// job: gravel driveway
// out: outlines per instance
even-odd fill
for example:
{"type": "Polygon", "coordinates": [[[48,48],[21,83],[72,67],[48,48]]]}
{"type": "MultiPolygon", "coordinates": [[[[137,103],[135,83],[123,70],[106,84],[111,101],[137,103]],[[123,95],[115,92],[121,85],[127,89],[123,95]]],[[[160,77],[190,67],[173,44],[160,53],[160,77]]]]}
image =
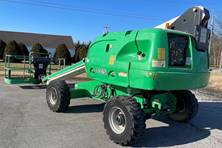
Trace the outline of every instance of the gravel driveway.
{"type": "MultiPolygon", "coordinates": [[[[70,107],[67,113],[54,113],[49,110],[46,104],[45,97],[45,87],[17,86],[4,85],[1,78],[0,85],[0,148],[69,148],[73,147],[78,148],[107,148],[120,147],[109,140],[103,127],[102,116],[103,104],[87,99],[82,99],[72,100],[70,107]]],[[[185,124],[181,124],[173,122],[164,117],[158,119],[150,119],[146,121],[147,128],[143,136],[134,147],[185,147],[189,148],[194,147],[199,147],[204,148],[215,147],[219,148],[222,147],[222,103],[220,98],[196,92],[196,94],[199,100],[200,109],[198,115],[189,123],[185,124]]]]}

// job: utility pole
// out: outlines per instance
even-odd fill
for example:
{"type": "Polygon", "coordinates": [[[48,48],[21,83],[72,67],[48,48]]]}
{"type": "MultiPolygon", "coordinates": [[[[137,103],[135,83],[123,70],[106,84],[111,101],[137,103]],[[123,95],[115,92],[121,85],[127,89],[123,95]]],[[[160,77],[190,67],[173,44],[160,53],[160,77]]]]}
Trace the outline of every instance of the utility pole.
{"type": "Polygon", "coordinates": [[[110,28],[107,24],[104,28],[104,33],[108,33],[110,28]]]}

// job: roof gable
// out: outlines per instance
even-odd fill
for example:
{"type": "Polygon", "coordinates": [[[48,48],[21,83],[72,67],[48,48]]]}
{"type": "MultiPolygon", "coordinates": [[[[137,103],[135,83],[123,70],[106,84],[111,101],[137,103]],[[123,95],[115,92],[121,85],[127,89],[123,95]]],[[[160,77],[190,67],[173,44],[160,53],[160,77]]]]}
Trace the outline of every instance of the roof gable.
{"type": "Polygon", "coordinates": [[[40,34],[36,33],[30,33],[20,32],[4,31],[0,31],[0,39],[6,42],[13,40],[14,40],[19,43],[21,42],[25,44],[27,46],[31,47],[33,44],[38,42],[42,44],[43,47],[48,48],[55,48],[60,44],[64,43],[70,49],[74,49],[74,44],[71,36],[59,35],[40,34]]]}

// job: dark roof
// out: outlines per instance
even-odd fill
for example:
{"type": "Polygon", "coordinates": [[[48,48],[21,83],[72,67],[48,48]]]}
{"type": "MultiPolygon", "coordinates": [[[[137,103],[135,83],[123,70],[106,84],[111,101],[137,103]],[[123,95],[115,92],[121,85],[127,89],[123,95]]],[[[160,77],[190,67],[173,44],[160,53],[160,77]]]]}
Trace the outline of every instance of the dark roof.
{"type": "Polygon", "coordinates": [[[57,46],[58,45],[64,43],[70,49],[74,49],[74,46],[73,41],[71,36],[57,35],[42,34],[32,33],[19,32],[5,31],[0,31],[0,40],[2,40],[6,42],[13,40],[14,40],[19,43],[21,42],[25,44],[27,46],[31,46],[35,43],[39,42],[40,43],[46,48],[56,48],[57,46]]]}

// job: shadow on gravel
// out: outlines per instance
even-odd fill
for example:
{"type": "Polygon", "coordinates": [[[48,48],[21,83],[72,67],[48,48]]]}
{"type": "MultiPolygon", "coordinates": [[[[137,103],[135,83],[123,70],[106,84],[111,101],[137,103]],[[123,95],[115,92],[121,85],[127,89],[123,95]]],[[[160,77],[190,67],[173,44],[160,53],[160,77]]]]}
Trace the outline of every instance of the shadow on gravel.
{"type": "Polygon", "coordinates": [[[170,126],[161,127],[149,128],[149,124],[143,136],[134,146],[135,147],[165,147],[179,145],[186,144],[199,141],[200,140],[207,138],[211,133],[210,129],[215,129],[222,130],[222,102],[200,102],[199,105],[199,112],[197,116],[189,123],[177,123],[172,121],[165,117],[162,117],[158,119],[156,119],[160,121],[168,124],[170,126]]]}
{"type": "Polygon", "coordinates": [[[22,86],[19,86],[20,88],[25,89],[46,89],[46,85],[26,85],[22,86]]]}
{"type": "MultiPolygon", "coordinates": [[[[215,129],[222,130],[222,102],[199,102],[199,111],[197,116],[192,120],[188,123],[177,123],[170,120],[165,116],[160,117],[154,119],[167,124],[170,126],[166,126],[149,128],[149,120],[148,123],[147,128],[142,136],[133,147],[166,147],[186,144],[194,142],[197,142],[208,137],[211,133],[211,129],[215,129]]],[[[102,112],[104,107],[104,103],[102,104],[93,104],[87,105],[71,106],[67,112],[68,113],[83,113],[102,112]]]]}
{"type": "Polygon", "coordinates": [[[85,105],[71,106],[69,107],[67,112],[65,113],[89,113],[98,112],[102,112],[104,108],[105,103],[101,103],[103,104],[93,104],[85,105]]]}

